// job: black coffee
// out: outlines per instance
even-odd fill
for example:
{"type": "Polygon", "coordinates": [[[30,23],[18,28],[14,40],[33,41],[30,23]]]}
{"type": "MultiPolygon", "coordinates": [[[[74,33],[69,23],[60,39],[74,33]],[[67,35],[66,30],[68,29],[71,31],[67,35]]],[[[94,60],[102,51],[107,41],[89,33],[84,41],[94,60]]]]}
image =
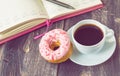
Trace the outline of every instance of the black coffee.
{"type": "Polygon", "coordinates": [[[96,44],[97,43],[102,40],[103,36],[103,33],[100,28],[92,24],[85,24],[85,25],[80,27],[75,31],[74,36],[75,40],[79,43],[83,45],[87,45],[87,46],[96,44]]]}

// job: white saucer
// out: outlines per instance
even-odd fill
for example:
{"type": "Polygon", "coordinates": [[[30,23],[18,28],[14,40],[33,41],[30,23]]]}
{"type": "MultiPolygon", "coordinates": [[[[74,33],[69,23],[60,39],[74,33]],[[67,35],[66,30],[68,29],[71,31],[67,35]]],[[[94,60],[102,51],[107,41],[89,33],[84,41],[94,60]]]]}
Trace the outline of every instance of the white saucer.
{"type": "MultiPolygon", "coordinates": [[[[115,36],[111,37],[111,38],[108,42],[107,38],[103,47],[99,53],[91,54],[83,54],[76,50],[75,46],[73,46],[73,53],[70,58],[70,60],[77,64],[85,66],[94,66],[100,64],[104,62],[110,58],[114,52],[116,47],[116,43],[115,36]]],[[[72,27],[67,31],[70,37],[72,43],[71,35],[71,31],[73,27],[72,27]]]]}

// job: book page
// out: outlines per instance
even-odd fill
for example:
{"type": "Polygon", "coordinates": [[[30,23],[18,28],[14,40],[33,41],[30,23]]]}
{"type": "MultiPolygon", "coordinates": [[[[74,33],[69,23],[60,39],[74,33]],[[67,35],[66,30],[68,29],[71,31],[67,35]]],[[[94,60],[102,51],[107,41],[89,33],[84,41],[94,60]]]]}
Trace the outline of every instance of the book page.
{"type": "Polygon", "coordinates": [[[5,30],[15,26],[16,25],[25,21],[30,20],[28,21],[38,18],[46,18],[48,17],[45,9],[44,8],[43,4],[42,4],[41,0],[40,1],[36,0],[0,0],[0,32],[3,32],[5,30]]]}
{"type": "Polygon", "coordinates": [[[41,23],[46,19],[35,19],[37,20],[33,20],[27,23],[23,23],[19,25],[22,25],[16,28],[13,28],[5,31],[4,33],[0,33],[0,41],[9,37],[16,35],[20,33],[22,33],[23,30],[27,30],[37,25],[41,22],[41,23]]]}
{"type": "Polygon", "coordinates": [[[48,13],[50,19],[51,18],[52,18],[56,16],[61,16],[59,15],[65,14],[76,11],[85,9],[99,4],[102,4],[101,0],[57,0],[62,2],[68,4],[75,8],[76,9],[69,9],[61,6],[45,0],[42,0],[45,7],[48,13]]]}

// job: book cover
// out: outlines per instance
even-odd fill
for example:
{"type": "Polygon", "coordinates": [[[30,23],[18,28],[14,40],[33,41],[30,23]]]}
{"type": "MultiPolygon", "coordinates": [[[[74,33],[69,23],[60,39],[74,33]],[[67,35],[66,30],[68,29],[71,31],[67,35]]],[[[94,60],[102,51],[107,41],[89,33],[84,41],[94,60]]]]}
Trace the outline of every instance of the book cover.
{"type": "Polygon", "coordinates": [[[41,27],[46,25],[46,22],[50,22],[49,24],[54,22],[68,18],[85,13],[103,7],[101,0],[59,0],[62,2],[70,5],[74,7],[76,9],[69,9],[53,3],[46,0],[13,0],[7,1],[9,0],[5,0],[0,2],[0,7],[2,11],[0,14],[0,44],[4,43],[15,38],[23,35],[41,27]]]}

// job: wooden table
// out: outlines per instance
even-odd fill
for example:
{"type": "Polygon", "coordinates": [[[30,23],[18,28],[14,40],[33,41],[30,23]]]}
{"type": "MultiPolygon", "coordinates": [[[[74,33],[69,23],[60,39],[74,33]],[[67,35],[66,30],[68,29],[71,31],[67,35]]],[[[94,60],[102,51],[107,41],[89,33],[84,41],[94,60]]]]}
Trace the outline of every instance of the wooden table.
{"type": "Polygon", "coordinates": [[[30,33],[15,39],[8,42],[4,44],[0,45],[0,76],[120,76],[120,30],[120,0],[102,0],[104,4],[104,6],[103,8],[77,16],[54,23],[53,25],[49,27],[49,31],[50,30],[57,28],[60,28],[66,30],[66,31],[72,26],[81,20],[86,19],[94,19],[99,21],[104,24],[110,28],[114,30],[116,39],[117,41],[117,45],[114,53],[110,59],[103,63],[99,65],[95,66],[83,66],[76,64],[70,60],[68,59],[66,62],[58,64],[54,64],[46,62],[40,55],[39,51],[38,50],[38,45],[40,41],[40,39],[34,40],[33,37],[39,34],[43,33],[46,28],[46,27],[41,28],[30,33]]]}

